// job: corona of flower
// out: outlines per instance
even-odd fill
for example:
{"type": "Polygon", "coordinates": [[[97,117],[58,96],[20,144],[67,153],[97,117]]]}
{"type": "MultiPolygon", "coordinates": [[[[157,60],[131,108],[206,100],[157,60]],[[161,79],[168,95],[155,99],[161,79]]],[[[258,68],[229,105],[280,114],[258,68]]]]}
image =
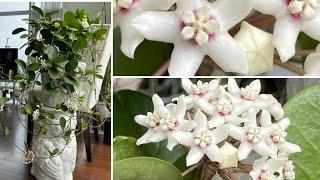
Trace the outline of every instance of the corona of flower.
{"type": "Polygon", "coordinates": [[[254,8],[262,13],[275,16],[276,18],[276,22],[274,28],[273,35],[275,48],[277,49],[280,56],[280,59],[284,62],[288,60],[295,55],[295,48],[298,35],[301,31],[305,33],[316,40],[320,40],[320,4],[318,0],[255,0],[254,8]]]}
{"type": "Polygon", "coordinates": [[[146,38],[150,40],[172,43],[175,45],[172,55],[169,67],[169,75],[186,76],[190,76],[195,75],[205,55],[209,55],[225,72],[235,72],[244,74],[248,74],[248,61],[246,52],[240,46],[228,33],[228,30],[239,22],[251,12],[253,5],[253,0],[218,0],[210,3],[206,0],[181,0],[176,3],[178,8],[174,11],[160,12],[155,11],[145,12],[133,19],[131,25],[146,38]]]}

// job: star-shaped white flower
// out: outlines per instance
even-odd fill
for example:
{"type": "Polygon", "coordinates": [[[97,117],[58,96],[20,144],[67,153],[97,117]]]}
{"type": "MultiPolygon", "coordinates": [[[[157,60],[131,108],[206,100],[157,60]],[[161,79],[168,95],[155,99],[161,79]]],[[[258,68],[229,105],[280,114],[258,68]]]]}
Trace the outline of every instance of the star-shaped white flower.
{"type": "Polygon", "coordinates": [[[283,178],[281,179],[290,180],[294,180],[295,178],[295,174],[293,162],[289,160],[287,160],[285,164],[277,171],[281,173],[278,174],[280,174],[278,179],[283,178]]]}
{"type": "Polygon", "coordinates": [[[308,55],[305,61],[304,66],[305,72],[305,76],[320,76],[320,43],[317,47],[315,52],[308,55]]]}
{"type": "Polygon", "coordinates": [[[254,180],[278,180],[285,179],[276,176],[275,173],[281,174],[281,172],[279,172],[279,168],[280,169],[286,164],[287,160],[288,159],[276,159],[272,158],[268,159],[263,157],[263,158],[260,159],[255,161],[253,164],[253,169],[250,173],[250,175],[253,179],[254,180]]]}
{"type": "Polygon", "coordinates": [[[119,26],[121,31],[121,35],[122,39],[121,44],[121,51],[127,56],[134,59],[134,54],[135,50],[140,43],[144,40],[144,37],[132,27],[130,23],[132,19],[133,19],[137,16],[146,11],[152,11],[167,10],[178,0],[113,0],[114,25],[115,27],[119,26]]]}
{"type": "Polygon", "coordinates": [[[284,62],[288,60],[295,55],[295,48],[298,35],[301,31],[305,33],[316,40],[320,40],[320,2],[317,0],[254,0],[254,8],[264,14],[272,15],[276,17],[276,21],[273,32],[274,42],[275,47],[278,51],[281,60],[284,62]]]}
{"type": "Polygon", "coordinates": [[[261,127],[257,126],[256,116],[257,114],[255,110],[251,108],[247,113],[247,121],[245,122],[243,127],[239,127],[231,124],[229,124],[229,135],[234,138],[240,141],[241,141],[238,152],[238,156],[240,161],[246,159],[252,150],[253,150],[260,155],[263,156],[275,155],[271,148],[265,143],[266,138],[268,138],[277,128],[278,127],[274,124],[266,127],[261,127]]]}
{"type": "MultiPolygon", "coordinates": [[[[266,139],[267,144],[269,145],[274,152],[273,154],[275,154],[279,152],[284,152],[289,154],[298,152],[302,152],[299,146],[286,141],[287,134],[288,133],[284,131],[289,127],[290,123],[290,119],[288,118],[284,118],[277,123],[277,129],[268,137],[266,139]]],[[[267,127],[271,125],[272,125],[271,117],[269,112],[262,110],[260,121],[261,127],[267,127]]]]}
{"type": "Polygon", "coordinates": [[[153,142],[159,142],[163,140],[168,139],[167,149],[172,150],[174,146],[178,144],[176,140],[173,136],[173,134],[180,131],[184,131],[188,132],[194,129],[196,125],[195,122],[184,119],[187,107],[182,97],[178,99],[177,105],[171,104],[165,106],[162,100],[159,96],[155,94],[152,99],[154,106],[154,113],[148,113],[147,116],[143,115],[139,115],[135,117],[135,121],[139,124],[148,128],[148,130],[142,137],[137,140],[137,145],[153,142]]]}
{"type": "Polygon", "coordinates": [[[199,103],[199,107],[205,112],[211,116],[212,116],[208,123],[210,129],[212,129],[220,126],[226,123],[231,123],[235,125],[238,125],[244,121],[244,119],[240,117],[242,110],[244,107],[248,109],[250,108],[243,105],[240,105],[236,106],[229,97],[224,87],[220,86],[219,87],[219,91],[218,96],[216,99],[209,101],[211,102],[203,101],[199,103]]]}
{"type": "Polygon", "coordinates": [[[227,89],[230,94],[229,96],[232,100],[233,102],[236,106],[243,107],[237,109],[239,110],[238,114],[242,114],[250,108],[254,108],[258,111],[264,109],[271,113],[275,118],[275,119],[279,119],[283,117],[284,116],[284,112],[282,108],[280,103],[271,95],[264,94],[260,94],[261,89],[261,85],[260,80],[255,80],[249,84],[249,85],[244,88],[239,88],[234,78],[229,78],[228,80],[228,84],[227,89]]]}
{"type": "Polygon", "coordinates": [[[207,0],[181,0],[177,2],[177,8],[175,11],[163,12],[157,12],[153,11],[143,13],[133,20],[131,24],[134,28],[150,40],[173,43],[175,47],[172,53],[169,69],[169,74],[179,76],[191,76],[195,75],[205,55],[210,56],[225,72],[235,72],[243,74],[248,74],[248,61],[246,53],[240,46],[228,33],[229,29],[239,22],[251,12],[253,5],[253,0],[217,0],[210,4],[207,0]]]}
{"type": "Polygon", "coordinates": [[[204,83],[200,81],[197,82],[197,84],[193,84],[191,80],[186,78],[182,78],[181,81],[183,89],[188,93],[188,96],[185,96],[184,99],[188,106],[188,109],[195,108],[199,107],[199,104],[206,102],[216,97],[218,93],[219,82],[220,81],[216,79],[214,80],[209,81],[211,82],[206,82],[204,83]]]}
{"type": "Polygon", "coordinates": [[[201,160],[205,154],[211,161],[216,162],[222,162],[222,155],[221,151],[217,145],[219,143],[225,139],[228,135],[228,130],[226,126],[223,126],[211,131],[208,126],[207,119],[205,115],[201,111],[197,111],[194,117],[194,121],[195,121],[197,125],[193,132],[186,132],[180,131],[174,134],[174,138],[175,137],[179,144],[190,147],[190,150],[186,158],[187,167],[188,166],[195,164],[201,160]]]}

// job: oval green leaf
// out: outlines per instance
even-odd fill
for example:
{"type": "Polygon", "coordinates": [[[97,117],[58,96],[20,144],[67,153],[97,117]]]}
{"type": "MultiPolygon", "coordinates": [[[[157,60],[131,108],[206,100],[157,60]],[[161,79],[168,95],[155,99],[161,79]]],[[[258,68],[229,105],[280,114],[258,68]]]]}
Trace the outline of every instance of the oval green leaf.
{"type": "Polygon", "coordinates": [[[291,124],[287,130],[288,134],[288,141],[296,144],[300,145],[302,152],[291,155],[290,157],[293,161],[295,165],[296,179],[302,179],[309,180],[318,179],[320,176],[320,165],[319,161],[320,153],[320,85],[316,85],[305,89],[299,93],[285,104],[284,109],[287,117],[289,117],[291,121],[291,124]]]}
{"type": "Polygon", "coordinates": [[[136,143],[137,139],[132,137],[120,136],[118,136],[113,139],[113,161],[117,161],[134,157],[144,156],[144,153],[141,147],[137,146],[136,143]]]}
{"type": "Polygon", "coordinates": [[[147,157],[137,157],[128,159],[118,161],[114,163],[114,180],[156,180],[161,179],[176,180],[182,180],[183,178],[179,170],[169,163],[165,161],[159,159],[147,157]]]}

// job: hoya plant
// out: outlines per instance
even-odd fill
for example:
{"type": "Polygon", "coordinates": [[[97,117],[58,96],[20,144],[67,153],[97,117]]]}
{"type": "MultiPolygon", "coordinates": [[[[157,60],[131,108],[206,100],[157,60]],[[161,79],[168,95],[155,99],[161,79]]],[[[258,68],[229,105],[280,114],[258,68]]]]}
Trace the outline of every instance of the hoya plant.
{"type": "MultiPolygon", "coordinates": [[[[262,87],[260,80],[255,80],[242,87],[237,85],[236,79],[230,78],[226,81],[222,80],[191,81],[187,79],[182,79],[181,84],[184,94],[162,98],[155,93],[151,98],[139,92],[124,90],[114,94],[114,137],[113,145],[114,175],[115,179],[139,179],[145,177],[175,179],[251,179],[259,180],[264,179],[299,179],[307,176],[311,179],[315,178],[319,167],[316,161],[311,160],[315,158],[314,151],[319,144],[314,138],[318,137],[318,133],[311,134],[304,131],[315,132],[319,129],[313,126],[319,117],[319,96],[309,96],[313,93],[318,93],[320,89],[318,85],[307,88],[290,100],[284,106],[271,94],[261,93],[262,87]],[[311,161],[305,165],[307,158],[311,161]],[[123,171],[129,172],[124,174],[123,171]]],[[[164,94],[163,87],[159,84],[159,93],[164,94]]],[[[175,86],[170,89],[177,92],[175,86]]]]}
{"type": "MultiPolygon", "coordinates": [[[[100,53],[98,48],[94,46],[104,39],[108,29],[101,24],[99,18],[91,19],[88,13],[83,9],[77,9],[75,12],[69,11],[65,13],[63,19],[59,19],[55,17],[57,11],[45,12],[36,6],[32,6],[32,10],[36,13],[37,18],[33,19],[24,19],[30,26],[30,31],[23,28],[17,28],[12,33],[14,36],[20,34],[21,38],[27,40],[23,47],[27,46],[25,53],[27,56],[27,61],[19,59],[15,60],[19,67],[19,73],[15,75],[12,80],[19,86],[15,89],[15,98],[22,107],[16,110],[30,117],[34,126],[34,130],[28,132],[38,138],[64,138],[66,146],[70,141],[72,132],[76,132],[80,133],[88,128],[90,121],[86,121],[82,119],[77,119],[80,128],[71,128],[71,120],[76,117],[76,112],[82,112],[82,116],[89,117],[94,120],[95,112],[89,108],[86,101],[88,92],[93,89],[95,78],[104,78],[100,71],[97,61],[100,53]],[[58,126],[63,130],[55,136],[47,134],[53,126],[58,126]],[[84,81],[91,85],[86,94],[80,92],[81,86],[84,81]],[[64,114],[64,116],[57,117],[58,114],[64,114]],[[86,54],[90,54],[90,61],[86,54]]],[[[31,151],[31,147],[26,146],[26,149],[20,148],[26,155],[25,163],[31,163],[34,157],[41,158],[51,158],[61,153],[65,149],[62,147],[50,148],[46,147],[50,155],[45,157],[39,157],[31,151]]]]}

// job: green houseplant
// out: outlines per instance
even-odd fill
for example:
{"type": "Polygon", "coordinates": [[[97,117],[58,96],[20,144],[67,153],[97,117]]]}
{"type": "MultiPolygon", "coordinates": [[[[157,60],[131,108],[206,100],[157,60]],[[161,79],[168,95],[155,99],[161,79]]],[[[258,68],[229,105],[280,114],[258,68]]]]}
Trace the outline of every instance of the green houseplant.
{"type": "Polygon", "coordinates": [[[95,44],[104,40],[108,29],[100,23],[99,18],[91,19],[88,13],[82,9],[77,9],[75,12],[69,11],[64,14],[63,20],[55,19],[56,11],[45,12],[40,8],[32,5],[32,9],[39,15],[39,19],[24,19],[31,26],[31,33],[23,28],[17,28],[12,33],[13,35],[20,34],[20,37],[28,41],[22,46],[28,46],[24,52],[28,57],[28,62],[18,59],[16,61],[20,68],[20,72],[14,76],[14,80],[19,84],[18,94],[17,98],[21,106],[20,112],[27,115],[31,118],[34,125],[34,132],[28,132],[34,135],[32,148],[27,146],[25,152],[26,156],[25,163],[29,163],[33,162],[32,172],[38,179],[55,178],[72,179],[72,172],[75,166],[76,148],[75,136],[88,128],[89,120],[84,120],[89,118],[94,120],[95,113],[89,108],[86,102],[86,94],[81,93],[80,90],[83,82],[88,82],[90,90],[95,85],[95,78],[103,79],[103,77],[100,73],[101,66],[95,63],[100,53],[95,44]],[[58,173],[49,171],[55,168],[50,161],[63,167],[58,173]],[[76,118],[76,112],[82,112],[81,117],[89,117],[87,118],[76,118]],[[85,59],[88,52],[90,55],[90,63],[85,59]],[[76,124],[80,125],[78,129],[76,124]]]}

